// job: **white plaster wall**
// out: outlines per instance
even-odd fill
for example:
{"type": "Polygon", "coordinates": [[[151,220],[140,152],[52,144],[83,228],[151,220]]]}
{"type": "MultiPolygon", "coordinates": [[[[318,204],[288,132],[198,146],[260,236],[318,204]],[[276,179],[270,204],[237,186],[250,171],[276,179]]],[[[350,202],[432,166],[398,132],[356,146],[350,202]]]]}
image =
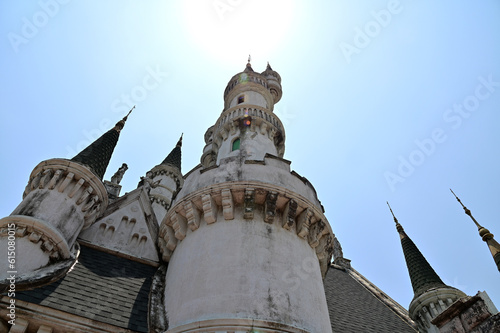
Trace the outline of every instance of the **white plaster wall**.
{"type": "Polygon", "coordinates": [[[266,108],[268,107],[267,103],[265,99],[260,93],[253,91],[245,91],[232,99],[229,108],[233,107],[237,105],[238,105],[238,97],[245,94],[245,98],[244,102],[239,104],[240,105],[250,104],[255,105],[262,106],[260,107],[266,108]]]}
{"type": "Polygon", "coordinates": [[[161,195],[162,196],[168,199],[169,203],[172,197],[174,191],[175,192],[177,186],[174,179],[170,176],[166,175],[158,175],[154,177],[153,181],[155,182],[160,181],[159,185],[155,188],[151,188],[150,193],[151,194],[161,195]]]}
{"type": "MultiPolygon", "coordinates": [[[[43,252],[40,248],[40,243],[34,243],[30,241],[27,236],[22,238],[16,237],[15,252],[15,270],[17,270],[17,276],[28,273],[45,266],[49,263],[49,252],[43,252]]],[[[7,252],[8,254],[8,241],[7,237],[2,237],[0,240],[0,253],[3,253],[0,257],[0,279],[8,277],[7,271],[9,266],[7,252]]]]}
{"type": "Polygon", "coordinates": [[[241,148],[245,153],[247,159],[256,160],[263,160],[266,153],[268,153],[276,156],[278,155],[276,147],[272,139],[271,140],[267,134],[268,133],[262,134],[258,127],[255,132],[250,131],[246,131],[241,143],[241,148]]]}
{"type": "Polygon", "coordinates": [[[223,159],[232,156],[237,156],[240,154],[242,137],[241,139],[240,137],[240,149],[233,151],[232,150],[232,144],[235,139],[236,138],[240,136],[240,131],[238,128],[235,133],[236,134],[233,134],[229,133],[227,139],[222,141],[219,148],[217,155],[217,162],[215,163],[219,164],[222,158],[223,159]]]}
{"type": "Polygon", "coordinates": [[[145,219],[145,212],[138,198],[135,200],[124,204],[117,210],[95,222],[91,227],[85,230],[80,234],[79,239],[115,251],[133,256],[139,258],[155,261],[159,260],[155,245],[155,235],[152,235],[145,219]]]}
{"type": "Polygon", "coordinates": [[[53,229],[57,229],[64,237],[69,247],[72,246],[84,224],[84,214],[81,210],[81,206],[85,206],[85,202],[77,206],[75,202],[75,196],[71,199],[65,194],[60,194],[57,190],[37,189],[32,191],[26,196],[21,204],[15,209],[11,215],[22,215],[34,217],[52,226],[53,229]]]}
{"type": "MultiPolygon", "coordinates": [[[[185,239],[179,243],[170,261],[166,277],[165,304],[170,328],[197,321],[216,319],[250,318],[277,322],[301,328],[313,333],[327,333],[331,331],[323,284],[317,259],[314,251],[305,240],[275,224],[268,224],[263,222],[261,213],[256,212],[253,220],[237,220],[225,221],[222,216],[217,217],[219,222],[208,225],[203,222],[198,230],[188,233],[185,239]]],[[[234,215],[242,216],[241,210],[234,215]]]]}

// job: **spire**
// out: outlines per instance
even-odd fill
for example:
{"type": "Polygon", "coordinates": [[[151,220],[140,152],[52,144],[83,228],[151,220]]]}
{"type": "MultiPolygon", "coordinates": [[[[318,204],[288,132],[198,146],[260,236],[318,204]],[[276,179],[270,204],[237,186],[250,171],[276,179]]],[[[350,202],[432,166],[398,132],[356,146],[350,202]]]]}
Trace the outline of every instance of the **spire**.
{"type": "Polygon", "coordinates": [[[251,66],[251,55],[249,55],[247,65],[246,63],[246,67],[244,71],[245,72],[254,72],[254,71],[251,66]]]}
{"type": "Polygon", "coordinates": [[[122,130],[129,115],[135,107],[135,105],[125,117],[116,124],[115,127],[109,130],[70,160],[82,164],[90,168],[92,172],[102,180],[117,142],[118,140],[120,131],[122,130]]]}
{"type": "Polygon", "coordinates": [[[395,221],[397,230],[400,235],[403,250],[414,293],[414,299],[418,297],[430,289],[442,287],[450,288],[449,286],[445,285],[410,238],[406,234],[403,228],[399,223],[392,210],[388,202],[387,203],[395,221]]]}
{"type": "Polygon", "coordinates": [[[177,168],[181,171],[181,151],[182,143],[183,133],[182,133],[180,138],[175,147],[174,148],[164,160],[161,164],[165,164],[164,165],[168,164],[173,166],[177,168]]]}
{"type": "Polygon", "coordinates": [[[450,190],[461,205],[465,212],[465,214],[469,216],[478,228],[479,234],[483,241],[486,242],[494,259],[496,265],[498,270],[500,271],[500,244],[494,239],[494,235],[490,233],[490,231],[479,224],[476,220],[472,215],[470,210],[465,206],[454,192],[450,188],[450,190]]]}

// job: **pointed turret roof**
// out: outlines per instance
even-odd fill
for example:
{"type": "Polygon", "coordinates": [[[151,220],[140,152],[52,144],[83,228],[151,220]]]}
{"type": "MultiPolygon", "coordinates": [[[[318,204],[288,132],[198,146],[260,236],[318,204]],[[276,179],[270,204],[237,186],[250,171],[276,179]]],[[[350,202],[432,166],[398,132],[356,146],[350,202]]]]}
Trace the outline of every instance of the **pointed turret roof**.
{"type": "Polygon", "coordinates": [[[181,171],[181,155],[182,139],[183,135],[181,133],[181,136],[179,140],[174,148],[164,160],[161,164],[166,165],[171,165],[177,168],[181,171]]]}
{"type": "Polygon", "coordinates": [[[400,236],[403,250],[414,293],[414,298],[418,297],[430,289],[443,287],[448,288],[452,288],[443,283],[440,278],[413,242],[407,235],[395,216],[390,206],[389,208],[396,224],[396,228],[400,236]]]}
{"type": "Polygon", "coordinates": [[[120,132],[123,128],[130,112],[136,107],[134,106],[125,117],[121,120],[111,129],[96,140],[70,160],[86,166],[96,175],[102,180],[117,142],[119,137],[120,132]]]}
{"type": "Polygon", "coordinates": [[[490,233],[490,231],[479,224],[476,220],[472,215],[470,210],[465,206],[454,192],[450,188],[450,190],[463,208],[466,214],[471,218],[474,223],[478,228],[479,235],[485,243],[486,242],[494,259],[496,265],[498,270],[500,271],[500,244],[494,239],[494,235],[490,233]]]}

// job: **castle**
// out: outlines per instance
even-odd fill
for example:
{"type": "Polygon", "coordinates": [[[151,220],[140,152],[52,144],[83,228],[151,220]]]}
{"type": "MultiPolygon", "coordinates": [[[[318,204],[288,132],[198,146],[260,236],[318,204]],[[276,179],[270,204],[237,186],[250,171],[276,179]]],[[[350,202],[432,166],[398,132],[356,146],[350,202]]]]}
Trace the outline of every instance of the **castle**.
{"type": "MultiPolygon", "coordinates": [[[[7,255],[0,259],[2,291],[0,314],[0,332],[70,332],[260,332],[320,333],[337,332],[494,332],[500,330],[500,315],[484,292],[470,298],[459,290],[444,284],[394,217],[415,294],[409,310],[403,308],[352,267],[324,214],[324,209],[308,179],[290,170],[290,161],[284,159],[285,128],[272,109],[282,96],[281,76],[268,65],[262,73],[254,72],[249,60],[244,70],[230,79],[224,92],[224,108],[215,123],[204,134],[205,144],[199,164],[185,175],[181,173],[182,136],[169,154],[141,178],[136,189],[121,196],[120,182],[128,167],[125,163],[108,182],[103,177],[128,115],[102,136],[70,160],[57,158],[42,161],[32,171],[21,202],[11,215],[0,220],[0,245],[7,255]]],[[[487,230],[482,233],[499,265],[497,244],[487,230]]]]}

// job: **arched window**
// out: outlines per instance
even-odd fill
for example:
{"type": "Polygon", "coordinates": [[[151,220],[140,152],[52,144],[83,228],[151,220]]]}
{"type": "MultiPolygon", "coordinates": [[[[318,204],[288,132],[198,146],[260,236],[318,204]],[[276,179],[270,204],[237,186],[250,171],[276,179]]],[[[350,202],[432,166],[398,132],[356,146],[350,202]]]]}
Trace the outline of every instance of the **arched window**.
{"type": "Polygon", "coordinates": [[[240,138],[238,138],[234,140],[232,144],[232,151],[234,151],[240,149],[240,138]]]}
{"type": "Polygon", "coordinates": [[[243,103],[245,99],[244,95],[242,95],[238,97],[238,99],[237,103],[239,104],[243,103]]]}

